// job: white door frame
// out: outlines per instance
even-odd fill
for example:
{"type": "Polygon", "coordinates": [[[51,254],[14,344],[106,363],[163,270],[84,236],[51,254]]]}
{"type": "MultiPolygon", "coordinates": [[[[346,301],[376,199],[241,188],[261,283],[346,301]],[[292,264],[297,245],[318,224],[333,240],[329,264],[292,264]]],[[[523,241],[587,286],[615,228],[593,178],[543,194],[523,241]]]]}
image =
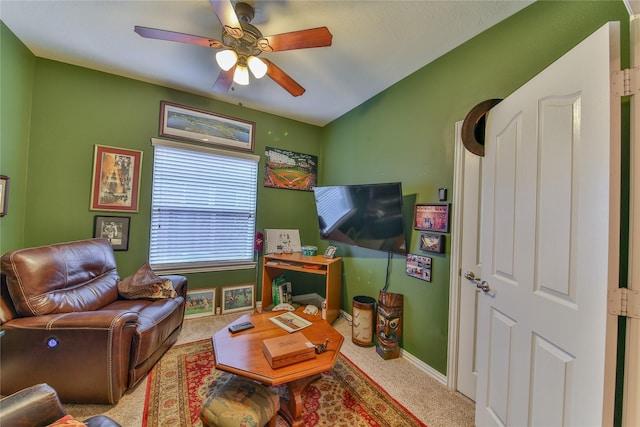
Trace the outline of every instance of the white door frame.
{"type": "Polygon", "coordinates": [[[458,377],[458,343],[460,326],[459,321],[459,310],[461,278],[460,270],[461,242],[462,196],[464,153],[464,148],[461,142],[461,130],[463,121],[455,122],[454,157],[454,176],[452,198],[451,236],[450,265],[450,279],[448,345],[446,379],[447,377],[447,388],[451,391],[455,391],[458,377]]]}
{"type": "MultiPolygon", "coordinates": [[[[640,95],[637,91],[631,98],[631,110],[630,153],[631,160],[630,171],[629,258],[628,287],[630,291],[640,292],[640,266],[638,262],[640,255],[640,121],[636,119],[640,113],[640,95]]],[[[631,426],[640,425],[640,407],[636,404],[640,398],[640,320],[629,317],[627,321],[626,340],[625,375],[623,397],[623,420],[621,424],[631,426]]],[[[631,67],[640,67],[640,2],[630,2],[635,4],[636,9],[630,19],[631,47],[631,67]]]]}

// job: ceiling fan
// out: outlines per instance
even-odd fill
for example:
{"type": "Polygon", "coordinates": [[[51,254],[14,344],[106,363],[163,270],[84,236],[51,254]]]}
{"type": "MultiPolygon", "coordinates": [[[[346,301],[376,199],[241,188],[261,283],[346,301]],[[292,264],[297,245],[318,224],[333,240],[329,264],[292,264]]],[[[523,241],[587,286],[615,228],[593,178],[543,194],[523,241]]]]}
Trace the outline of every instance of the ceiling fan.
{"type": "Polygon", "coordinates": [[[243,1],[236,2],[235,9],[230,0],[209,0],[223,26],[222,41],[210,38],[164,30],[139,26],[135,26],[134,31],[143,37],[194,44],[221,50],[216,55],[216,61],[222,70],[214,83],[213,90],[217,92],[227,92],[234,82],[241,85],[249,85],[249,69],[257,79],[267,75],[292,95],[300,97],[306,90],[270,60],[257,57],[264,52],[274,52],[298,49],[331,46],[332,36],[327,27],[321,27],[269,36],[263,36],[259,29],[250,24],[255,12],[253,5],[243,1]]]}

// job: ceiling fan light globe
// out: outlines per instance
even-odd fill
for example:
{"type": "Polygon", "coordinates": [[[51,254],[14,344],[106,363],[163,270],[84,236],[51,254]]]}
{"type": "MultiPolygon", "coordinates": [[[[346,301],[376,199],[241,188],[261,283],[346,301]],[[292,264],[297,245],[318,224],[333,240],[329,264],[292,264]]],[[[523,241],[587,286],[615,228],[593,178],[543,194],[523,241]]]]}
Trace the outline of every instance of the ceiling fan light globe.
{"type": "Polygon", "coordinates": [[[216,53],[216,61],[222,70],[227,71],[233,67],[238,62],[238,57],[235,51],[231,50],[223,50],[216,53]]]}
{"type": "Polygon", "coordinates": [[[249,83],[249,72],[247,67],[245,66],[238,65],[235,69],[234,74],[233,81],[238,84],[241,85],[248,85],[249,83]]]}
{"type": "Polygon", "coordinates": [[[248,66],[255,78],[259,79],[265,76],[267,72],[267,65],[259,58],[255,56],[251,56],[248,60],[248,66]]]}

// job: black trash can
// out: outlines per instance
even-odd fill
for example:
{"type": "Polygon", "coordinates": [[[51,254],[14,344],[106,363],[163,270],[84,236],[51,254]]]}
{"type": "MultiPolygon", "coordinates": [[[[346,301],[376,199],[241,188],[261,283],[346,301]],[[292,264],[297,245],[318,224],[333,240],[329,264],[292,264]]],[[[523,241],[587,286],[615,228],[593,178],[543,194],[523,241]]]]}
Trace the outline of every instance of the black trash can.
{"type": "Polygon", "coordinates": [[[375,331],[376,301],[374,298],[366,296],[357,296],[353,298],[352,315],[352,340],[354,344],[363,347],[369,347],[375,345],[375,331]]]}

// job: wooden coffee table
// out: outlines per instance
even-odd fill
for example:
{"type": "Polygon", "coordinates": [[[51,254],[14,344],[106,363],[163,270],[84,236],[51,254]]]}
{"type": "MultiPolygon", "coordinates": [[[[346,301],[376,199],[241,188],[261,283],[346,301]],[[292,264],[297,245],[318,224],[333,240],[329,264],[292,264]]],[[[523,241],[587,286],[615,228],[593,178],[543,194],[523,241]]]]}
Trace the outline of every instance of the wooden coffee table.
{"type": "Polygon", "coordinates": [[[215,368],[255,380],[270,386],[288,384],[290,401],[281,400],[280,415],[291,425],[295,427],[302,426],[302,394],[308,385],[320,378],[321,373],[332,369],[338,356],[344,337],[326,321],[317,316],[303,314],[301,309],[297,309],[296,314],[312,322],[313,324],[295,333],[302,333],[312,344],[323,344],[328,337],[327,350],[321,354],[317,354],[316,358],[275,369],[271,367],[262,350],[262,341],[265,339],[290,334],[268,319],[284,312],[266,312],[242,316],[231,324],[251,321],[256,327],[232,335],[226,327],[212,336],[215,359],[215,368]]]}

